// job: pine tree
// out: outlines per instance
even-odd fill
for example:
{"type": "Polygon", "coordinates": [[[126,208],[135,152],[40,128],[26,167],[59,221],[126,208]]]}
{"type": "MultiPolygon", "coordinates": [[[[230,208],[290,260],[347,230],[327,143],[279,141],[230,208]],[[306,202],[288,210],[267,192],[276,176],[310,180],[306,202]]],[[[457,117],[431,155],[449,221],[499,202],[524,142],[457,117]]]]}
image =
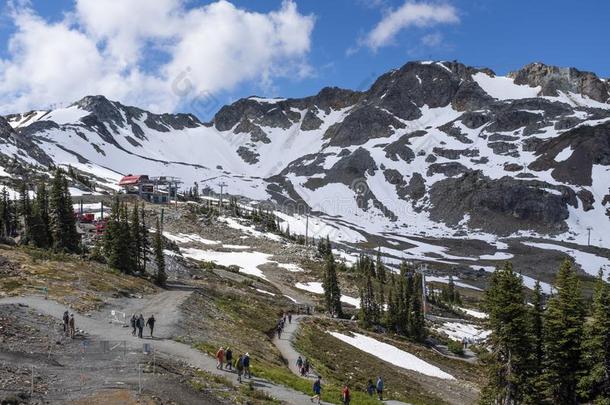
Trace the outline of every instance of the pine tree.
{"type": "Polygon", "coordinates": [[[60,170],[56,170],[55,175],[52,181],[49,203],[49,214],[53,243],[56,250],[71,252],[75,253],[79,251],[80,238],[76,229],[76,222],[73,210],[72,201],[68,186],[67,180],[60,170]]]}
{"type": "Polygon", "coordinates": [[[126,207],[120,203],[117,197],[114,202],[108,219],[104,236],[104,252],[109,266],[125,273],[130,273],[133,268],[134,253],[132,250],[132,242],[130,229],[128,221],[128,215],[126,207]]]}
{"type": "Polygon", "coordinates": [[[603,280],[603,272],[600,270],[595,287],[591,312],[591,318],[585,326],[583,346],[583,374],[580,379],[578,388],[583,400],[599,405],[610,405],[610,286],[603,280]]]}
{"type": "Polygon", "coordinates": [[[498,268],[493,274],[486,292],[484,301],[486,309],[489,315],[488,324],[492,332],[490,336],[491,352],[487,362],[488,381],[482,392],[481,403],[486,404],[516,404],[523,403],[528,389],[529,362],[531,351],[531,338],[527,332],[528,322],[528,311],[521,277],[514,272],[511,264],[507,262],[503,268],[498,268]]]}
{"type": "Polygon", "coordinates": [[[147,256],[150,249],[149,235],[147,226],[146,226],[144,206],[140,207],[140,229],[141,251],[139,252],[141,259],[141,265],[142,271],[146,271],[146,266],[148,258],[147,256]]]}
{"type": "Polygon", "coordinates": [[[532,348],[530,358],[530,362],[531,366],[529,370],[529,374],[526,398],[526,403],[537,404],[544,403],[544,397],[541,376],[543,371],[544,349],[543,333],[544,305],[542,292],[540,282],[536,281],[534,289],[531,307],[529,309],[529,331],[532,348]]]}
{"type": "Polygon", "coordinates": [[[381,254],[379,249],[378,251],[375,264],[375,270],[377,285],[377,295],[376,299],[378,307],[380,312],[382,313],[386,303],[385,292],[385,287],[387,276],[387,272],[384,264],[381,259],[381,254]]]}
{"type": "Polygon", "coordinates": [[[32,233],[32,208],[29,195],[29,191],[26,183],[24,182],[20,184],[19,201],[19,208],[18,212],[23,219],[23,231],[22,236],[21,243],[26,244],[31,243],[33,234],[32,233]]]}
{"type": "Polygon", "coordinates": [[[338,317],[342,317],[341,299],[341,295],[336,272],[336,262],[332,253],[326,256],[325,271],[323,282],[324,293],[326,310],[333,316],[338,317]]]}
{"type": "Polygon", "coordinates": [[[423,341],[425,338],[425,323],[423,311],[421,285],[422,283],[421,274],[415,274],[413,277],[414,290],[410,300],[409,327],[409,335],[413,338],[419,341],[423,341]]]}
{"type": "Polygon", "coordinates": [[[581,350],[584,316],[581,299],[580,283],[570,262],[566,260],[562,265],[558,273],[555,286],[557,293],[549,299],[545,316],[544,337],[544,347],[545,355],[543,380],[546,394],[554,403],[570,405],[577,403],[577,377],[580,370],[581,350]]]}
{"type": "Polygon", "coordinates": [[[36,192],[36,196],[33,208],[35,212],[35,220],[37,224],[34,232],[36,241],[35,242],[36,246],[42,248],[47,248],[51,247],[53,243],[51,229],[49,213],[49,197],[45,183],[41,182],[38,186],[36,192]]]}
{"type": "Polygon", "coordinates": [[[165,259],[163,250],[163,246],[162,231],[159,220],[157,219],[155,239],[154,242],[154,246],[155,262],[157,269],[155,277],[155,281],[157,285],[162,286],[166,285],[167,278],[165,270],[165,259]]]}
{"type": "Polygon", "coordinates": [[[142,264],[141,252],[142,250],[142,232],[141,230],[139,213],[137,200],[133,208],[131,215],[131,222],[130,226],[132,249],[133,264],[138,271],[143,271],[142,264]]]}

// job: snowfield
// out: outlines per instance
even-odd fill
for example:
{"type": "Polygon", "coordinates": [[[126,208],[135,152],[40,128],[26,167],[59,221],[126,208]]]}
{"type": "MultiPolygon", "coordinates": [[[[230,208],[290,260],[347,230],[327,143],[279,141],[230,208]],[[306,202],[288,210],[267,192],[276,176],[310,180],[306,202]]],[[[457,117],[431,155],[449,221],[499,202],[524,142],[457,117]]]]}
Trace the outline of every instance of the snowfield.
{"type": "Polygon", "coordinates": [[[444,322],[442,326],[434,328],[439,332],[445,333],[450,339],[461,342],[464,338],[479,341],[486,339],[491,333],[491,331],[481,328],[475,325],[463,322],[444,322]]]}
{"type": "Polygon", "coordinates": [[[205,250],[193,248],[180,248],[181,253],[185,257],[200,261],[210,261],[225,266],[230,266],[234,265],[239,267],[239,271],[246,274],[266,279],[263,273],[258,267],[269,262],[271,255],[259,252],[221,252],[210,250],[205,250]]]}
{"type": "Polygon", "coordinates": [[[379,341],[368,336],[356,333],[350,336],[336,332],[327,332],[336,338],[358,349],[396,366],[436,378],[451,380],[455,380],[455,377],[443,371],[439,368],[421,359],[410,353],[404,351],[393,346],[379,341]]]}

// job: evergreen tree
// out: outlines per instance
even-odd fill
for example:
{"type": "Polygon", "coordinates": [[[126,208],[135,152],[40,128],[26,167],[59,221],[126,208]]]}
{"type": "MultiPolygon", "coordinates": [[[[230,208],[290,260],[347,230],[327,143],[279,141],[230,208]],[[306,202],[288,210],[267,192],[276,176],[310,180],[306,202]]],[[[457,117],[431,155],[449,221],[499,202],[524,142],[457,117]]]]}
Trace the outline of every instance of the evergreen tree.
{"type": "Polygon", "coordinates": [[[137,200],[133,208],[131,215],[131,222],[130,226],[131,238],[133,257],[133,263],[135,267],[138,271],[142,271],[142,254],[141,256],[142,248],[142,232],[140,224],[140,219],[137,200]]]}
{"type": "Polygon", "coordinates": [[[375,266],[372,260],[367,255],[361,255],[356,265],[356,270],[359,275],[361,282],[359,287],[360,291],[361,304],[359,317],[362,324],[367,327],[380,323],[380,307],[377,299],[375,266]]]}
{"type": "Polygon", "coordinates": [[[323,282],[324,293],[326,310],[333,316],[338,317],[342,317],[341,299],[341,295],[336,272],[336,262],[332,253],[326,256],[325,271],[323,282]]]}
{"type": "Polygon", "coordinates": [[[546,393],[553,403],[570,405],[577,403],[577,377],[580,370],[581,350],[584,316],[581,299],[580,283],[570,262],[566,260],[562,265],[558,273],[555,286],[557,293],[549,299],[545,316],[544,337],[544,350],[545,354],[543,380],[546,393]]]}
{"type": "Polygon", "coordinates": [[[413,277],[414,290],[410,300],[409,327],[409,335],[413,338],[419,341],[423,341],[425,338],[425,321],[423,312],[421,284],[422,284],[422,278],[421,274],[415,274],[413,277]]]}
{"type": "Polygon", "coordinates": [[[37,188],[35,201],[33,205],[34,217],[36,224],[33,232],[36,246],[42,248],[48,248],[52,246],[52,237],[49,212],[49,197],[45,183],[41,182],[37,188]]]}
{"type": "Polygon", "coordinates": [[[55,175],[52,181],[49,202],[49,210],[50,224],[54,248],[61,251],[73,252],[74,253],[79,251],[80,238],[76,229],[76,222],[73,209],[71,196],[69,190],[67,180],[60,170],[56,170],[55,175]]]}
{"type": "Polygon", "coordinates": [[[603,279],[603,272],[600,270],[595,287],[591,312],[591,318],[585,326],[583,349],[583,374],[579,381],[579,391],[583,400],[591,402],[597,405],[610,405],[610,286],[603,279]]]}
{"type": "Polygon", "coordinates": [[[533,294],[532,304],[529,310],[530,325],[529,330],[532,348],[530,361],[531,365],[529,372],[529,380],[526,397],[526,403],[539,404],[544,402],[543,388],[541,378],[543,370],[544,351],[543,332],[544,308],[543,297],[540,282],[536,281],[533,294]]]}
{"type": "Polygon", "coordinates": [[[156,233],[155,235],[154,246],[155,262],[157,269],[155,280],[156,284],[163,287],[166,283],[167,278],[165,270],[165,259],[163,250],[163,246],[162,231],[159,220],[157,219],[156,233]]]}
{"type": "Polygon", "coordinates": [[[130,273],[133,268],[133,257],[131,233],[128,221],[128,216],[126,207],[120,203],[117,197],[114,202],[108,219],[104,236],[104,250],[109,266],[125,273],[130,273]]]}
{"type": "Polygon", "coordinates": [[[141,232],[140,230],[141,251],[139,252],[140,256],[141,265],[142,271],[146,271],[146,266],[148,257],[147,256],[150,249],[149,235],[145,220],[145,216],[144,205],[140,209],[140,226],[141,232]]]}
{"type": "Polygon", "coordinates": [[[531,353],[531,338],[527,332],[528,322],[528,310],[526,304],[521,277],[514,272],[511,264],[507,262],[503,268],[498,268],[492,275],[488,289],[485,293],[484,304],[489,315],[488,324],[492,332],[490,338],[491,353],[487,361],[488,381],[482,392],[481,400],[482,404],[516,404],[523,403],[528,389],[529,362],[531,353]]]}
{"type": "Polygon", "coordinates": [[[32,242],[32,208],[29,195],[29,191],[26,183],[24,182],[20,184],[19,201],[19,213],[23,220],[23,231],[22,236],[21,243],[28,244],[32,242]]]}

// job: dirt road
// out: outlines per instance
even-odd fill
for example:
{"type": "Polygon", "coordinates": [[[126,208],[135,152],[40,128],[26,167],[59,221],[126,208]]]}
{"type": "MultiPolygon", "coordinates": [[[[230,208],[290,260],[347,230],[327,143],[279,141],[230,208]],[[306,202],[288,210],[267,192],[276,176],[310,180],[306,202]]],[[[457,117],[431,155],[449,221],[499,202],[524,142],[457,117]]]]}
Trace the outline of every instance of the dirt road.
{"type": "MultiPolygon", "coordinates": [[[[130,313],[154,314],[158,321],[158,327],[159,337],[155,339],[139,339],[131,336],[130,329],[110,321],[110,316],[108,311],[87,316],[75,313],[76,327],[84,331],[89,335],[108,340],[126,340],[130,350],[137,350],[141,348],[143,343],[151,343],[156,351],[162,355],[166,355],[216,375],[223,376],[236,385],[239,385],[235,374],[216,369],[216,363],[213,358],[187,345],[168,339],[173,335],[172,330],[179,318],[178,305],[191,293],[183,291],[165,291],[159,294],[142,299],[122,299],[114,301],[115,311],[130,313]],[[166,325],[162,324],[165,319],[170,320],[166,325]]],[[[309,396],[286,387],[257,378],[252,379],[254,387],[281,401],[292,404],[298,405],[311,403],[309,396]]],[[[60,318],[66,308],[57,302],[39,297],[11,297],[0,299],[0,304],[24,304],[42,313],[60,318]]]]}

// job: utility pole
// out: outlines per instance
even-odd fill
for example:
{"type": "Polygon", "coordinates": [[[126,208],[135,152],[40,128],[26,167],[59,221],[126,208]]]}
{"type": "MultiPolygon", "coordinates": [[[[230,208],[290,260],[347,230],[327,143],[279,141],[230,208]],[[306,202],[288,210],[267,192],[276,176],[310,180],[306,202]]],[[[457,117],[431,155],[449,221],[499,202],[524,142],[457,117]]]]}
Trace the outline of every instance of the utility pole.
{"type": "Polygon", "coordinates": [[[305,238],[305,246],[308,246],[308,226],[309,216],[307,212],[306,215],[306,221],[305,238]]]}
{"type": "Polygon", "coordinates": [[[588,232],[588,246],[590,246],[591,232],[592,228],[593,227],[589,226],[586,228],[588,232]]]}
{"type": "Polygon", "coordinates": [[[219,214],[223,213],[222,212],[223,204],[223,193],[224,187],[227,187],[228,185],[228,184],[222,181],[217,185],[220,187],[220,197],[219,214]]]}
{"type": "Polygon", "coordinates": [[[420,264],[420,269],[422,286],[421,284],[422,292],[422,309],[424,317],[425,317],[426,313],[426,290],[425,275],[427,271],[427,266],[426,264],[422,264],[421,266],[420,264]]]}

